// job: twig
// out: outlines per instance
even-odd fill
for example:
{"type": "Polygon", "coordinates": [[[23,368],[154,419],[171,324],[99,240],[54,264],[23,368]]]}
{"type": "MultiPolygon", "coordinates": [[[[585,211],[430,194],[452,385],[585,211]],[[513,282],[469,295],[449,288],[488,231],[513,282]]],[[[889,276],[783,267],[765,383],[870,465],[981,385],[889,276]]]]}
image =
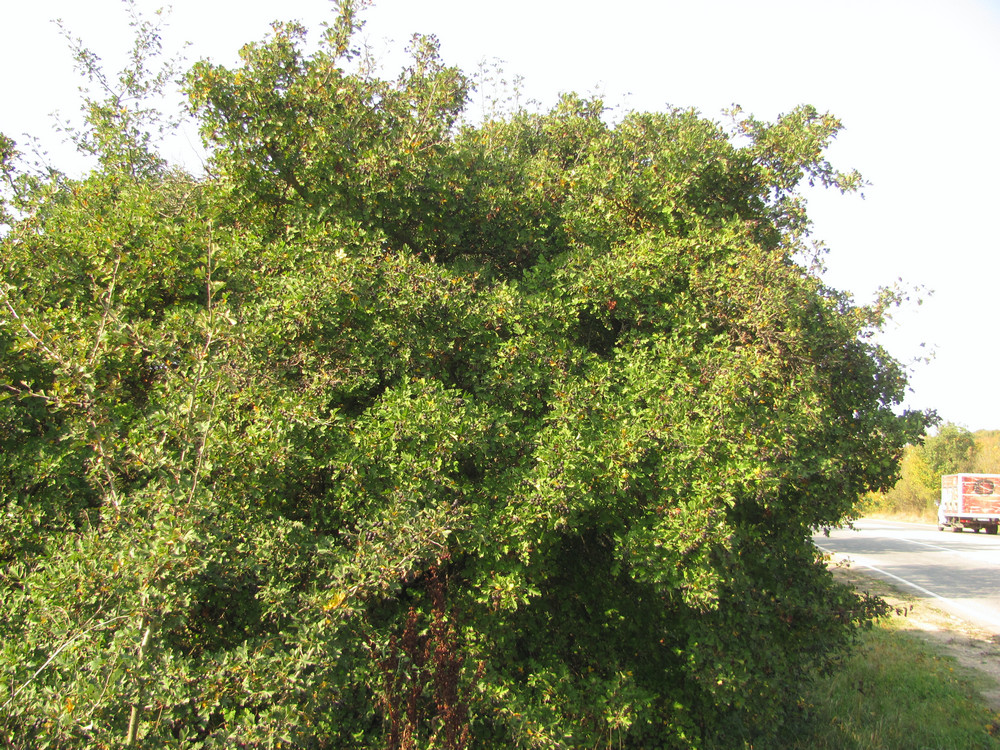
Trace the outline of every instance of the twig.
{"type": "Polygon", "coordinates": [[[88,364],[93,365],[100,348],[100,343],[107,325],[108,320],[112,313],[111,307],[119,269],[121,261],[121,252],[116,258],[113,271],[104,302],[104,307],[101,319],[91,352],[88,358],[88,364]]]}
{"type": "Polygon", "coordinates": [[[8,700],[0,708],[7,708],[16,697],[22,691],[41,674],[41,673],[61,652],[75,641],[87,634],[95,630],[120,620],[128,619],[127,616],[121,615],[104,621],[84,630],[61,644],[35,672],[29,679],[18,688],[14,692],[8,700]]]}
{"type": "Polygon", "coordinates": [[[11,303],[6,289],[0,283],[0,295],[3,299],[4,305],[9,311],[13,318],[21,327],[38,345],[43,351],[47,353],[50,357],[61,365],[66,366],[65,360],[56,352],[48,347],[38,335],[25,323],[11,303]]]}

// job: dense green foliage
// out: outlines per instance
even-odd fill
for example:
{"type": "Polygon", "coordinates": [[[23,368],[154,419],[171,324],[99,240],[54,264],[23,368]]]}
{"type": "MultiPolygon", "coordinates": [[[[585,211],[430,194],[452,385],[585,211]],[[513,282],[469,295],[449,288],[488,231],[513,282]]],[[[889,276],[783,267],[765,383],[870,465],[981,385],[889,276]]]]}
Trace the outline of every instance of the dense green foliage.
{"type": "Polygon", "coordinates": [[[303,53],[304,29],[280,24],[266,41],[244,47],[238,69],[200,62],[187,74],[185,87],[213,155],[208,175],[196,177],[168,167],[155,153],[146,69],[159,45],[154,26],[138,23],[136,66],[117,81],[102,79],[78,143],[100,162],[83,178],[19,172],[12,144],[2,141],[8,228],[0,246],[0,409],[2,533],[0,537],[0,731],[9,747],[601,747],[671,748],[765,746],[793,726],[798,685],[877,606],[835,586],[810,542],[812,528],[840,522],[863,492],[892,486],[900,451],[926,426],[923,414],[894,415],[904,384],[903,372],[869,338],[881,315],[824,286],[803,264],[809,225],[797,189],[804,180],[852,190],[859,178],[836,172],[821,155],[840,123],[806,106],[768,124],[737,112],[729,130],[688,110],[630,114],[611,126],[600,102],[566,95],[549,113],[517,112],[475,125],[461,117],[471,82],[439,60],[433,38],[415,39],[412,65],[395,80],[382,80],[360,65],[350,44],[357,22],[348,2],[313,53],[303,53]]]}

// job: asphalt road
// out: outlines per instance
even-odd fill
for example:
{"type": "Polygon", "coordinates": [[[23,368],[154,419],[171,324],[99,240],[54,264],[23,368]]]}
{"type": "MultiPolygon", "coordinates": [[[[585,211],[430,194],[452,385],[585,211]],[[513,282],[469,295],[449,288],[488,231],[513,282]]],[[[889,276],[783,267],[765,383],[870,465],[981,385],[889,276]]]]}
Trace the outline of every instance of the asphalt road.
{"type": "Polygon", "coordinates": [[[940,531],[933,525],[863,519],[854,523],[855,529],[832,530],[829,537],[817,533],[813,540],[820,548],[833,554],[837,560],[848,559],[852,567],[885,579],[914,596],[931,600],[939,607],[980,627],[1000,634],[1000,535],[988,535],[984,533],[940,531]]]}

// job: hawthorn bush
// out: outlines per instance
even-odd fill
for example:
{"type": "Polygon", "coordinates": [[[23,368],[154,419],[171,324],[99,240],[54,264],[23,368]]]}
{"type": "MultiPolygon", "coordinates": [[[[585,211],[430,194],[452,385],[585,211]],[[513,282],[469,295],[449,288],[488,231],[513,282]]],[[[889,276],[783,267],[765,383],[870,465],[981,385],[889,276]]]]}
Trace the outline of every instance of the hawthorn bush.
{"type": "Polygon", "coordinates": [[[77,59],[96,87],[78,143],[99,161],[83,178],[21,169],[13,141],[0,140],[5,183],[0,296],[0,496],[3,530],[0,540],[0,729],[9,747],[691,748],[772,746],[796,726],[799,688],[880,606],[835,586],[810,541],[812,529],[849,517],[859,494],[892,486],[902,446],[924,431],[925,414],[894,414],[905,384],[901,368],[870,340],[882,314],[824,285],[806,265],[809,223],[799,189],[805,181],[853,191],[860,177],[834,171],[822,152],[841,126],[835,118],[801,106],[770,124],[736,112],[728,129],[689,110],[630,114],[610,125],[601,102],[565,95],[550,112],[514,111],[482,123],[463,117],[471,81],[440,60],[434,38],[415,38],[410,66],[392,81],[375,76],[351,45],[360,20],[347,1],[313,53],[305,53],[305,29],[279,24],[265,41],[246,46],[235,70],[200,61],[183,84],[212,155],[207,174],[196,176],[168,166],[156,153],[150,97],[168,78],[147,73],[160,50],[157,27],[137,17],[134,66],[112,81],[81,48],[77,59]]]}

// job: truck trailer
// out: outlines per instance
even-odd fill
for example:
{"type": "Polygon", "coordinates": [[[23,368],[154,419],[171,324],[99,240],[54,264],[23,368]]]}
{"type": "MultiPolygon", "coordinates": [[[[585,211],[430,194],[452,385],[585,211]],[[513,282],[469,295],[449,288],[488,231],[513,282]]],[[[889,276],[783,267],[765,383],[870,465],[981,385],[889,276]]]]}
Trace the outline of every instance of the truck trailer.
{"type": "Polygon", "coordinates": [[[941,497],[938,507],[938,530],[949,528],[954,532],[960,532],[967,528],[977,532],[984,528],[988,534],[997,534],[1000,523],[1000,474],[971,474],[961,473],[941,476],[941,497]]]}

